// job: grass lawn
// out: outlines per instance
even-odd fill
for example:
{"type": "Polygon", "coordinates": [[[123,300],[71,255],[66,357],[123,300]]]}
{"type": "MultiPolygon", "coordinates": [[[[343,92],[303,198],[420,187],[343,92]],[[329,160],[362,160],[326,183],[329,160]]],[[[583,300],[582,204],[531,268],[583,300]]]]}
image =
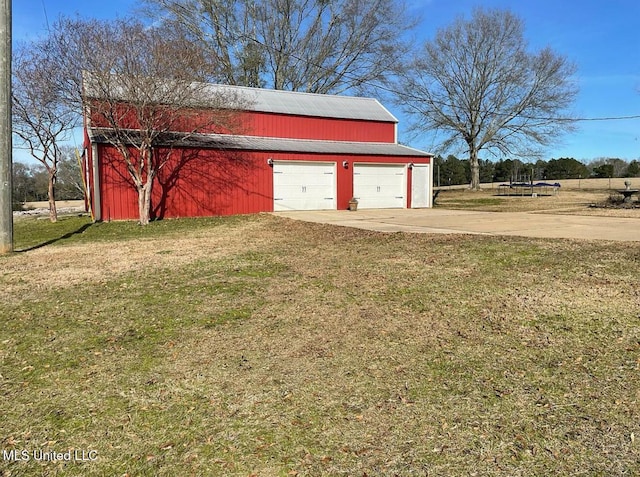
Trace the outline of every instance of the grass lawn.
{"type": "Polygon", "coordinates": [[[624,243],[449,235],[388,234],[292,221],[268,215],[163,221],[142,228],[130,223],[91,224],[85,217],[64,218],[56,224],[25,218],[15,222],[16,253],[0,258],[0,476],[165,476],[188,475],[286,476],[471,475],[513,476],[640,475],[640,248],[624,243]],[[40,452],[64,453],[72,449],[87,460],[42,461],[40,452]],[[9,459],[24,450],[30,460],[9,459]]]}

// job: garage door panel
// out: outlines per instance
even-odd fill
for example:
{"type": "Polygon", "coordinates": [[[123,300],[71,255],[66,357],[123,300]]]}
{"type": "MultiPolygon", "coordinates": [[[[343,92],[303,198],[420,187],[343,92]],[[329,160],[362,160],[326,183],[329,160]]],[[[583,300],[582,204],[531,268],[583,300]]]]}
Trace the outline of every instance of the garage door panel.
{"type": "Polygon", "coordinates": [[[406,205],[406,174],[404,165],[382,165],[354,164],[354,196],[359,200],[359,208],[404,208],[406,205]]]}
{"type": "Polygon", "coordinates": [[[274,211],[299,210],[313,210],[336,209],[336,192],[335,163],[280,163],[276,162],[273,167],[274,189],[274,211]]]}
{"type": "Polygon", "coordinates": [[[412,175],[412,194],[411,196],[412,208],[416,208],[429,207],[431,204],[431,193],[430,186],[431,182],[430,169],[430,164],[423,164],[419,165],[417,164],[413,166],[412,175]]]}

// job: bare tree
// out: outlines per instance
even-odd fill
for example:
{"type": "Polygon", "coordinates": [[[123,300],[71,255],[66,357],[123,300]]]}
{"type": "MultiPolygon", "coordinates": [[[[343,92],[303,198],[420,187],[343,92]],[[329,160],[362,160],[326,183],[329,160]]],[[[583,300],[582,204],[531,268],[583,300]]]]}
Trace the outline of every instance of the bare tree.
{"type": "Polygon", "coordinates": [[[385,82],[397,61],[408,51],[407,35],[418,23],[407,16],[405,6],[398,0],[265,0],[258,2],[251,0],[146,0],[148,10],[155,18],[171,22],[178,28],[186,30],[191,38],[205,49],[210,63],[220,67],[215,79],[227,84],[321,93],[335,93],[366,88],[385,82]]]}
{"type": "MultiPolygon", "coordinates": [[[[25,105],[23,119],[32,122],[42,114],[51,124],[76,125],[84,114],[89,126],[102,129],[102,137],[120,153],[120,165],[114,164],[116,168],[123,168],[137,192],[140,224],[148,224],[150,217],[150,203],[154,180],[171,156],[171,151],[191,134],[205,129],[230,131],[237,127],[236,110],[244,104],[228,91],[211,92],[203,81],[213,77],[202,49],[181,31],[169,25],[150,27],[134,19],[108,21],[62,18],[52,25],[47,36],[25,48],[25,58],[45,58],[42,62],[25,62],[25,81],[30,78],[28,66],[32,64],[37,78],[42,78],[42,90],[54,98],[49,102],[41,102],[29,110],[25,105]]],[[[60,145],[48,139],[46,153],[59,159],[60,145]]],[[[28,142],[31,135],[27,132],[22,138],[28,142]]],[[[20,97],[20,104],[32,105],[20,97]]]]}
{"type": "Polygon", "coordinates": [[[77,148],[69,145],[64,145],[60,147],[61,155],[58,165],[57,184],[57,196],[63,200],[75,200],[84,198],[85,194],[85,189],[79,157],[79,152],[77,148]]]}
{"type": "Polygon", "coordinates": [[[450,26],[437,32],[434,40],[426,42],[423,48],[402,73],[399,100],[414,117],[414,127],[419,131],[437,131],[443,135],[443,149],[460,143],[468,151],[472,175],[470,188],[479,189],[479,152],[485,150],[495,155],[528,157],[537,154],[542,147],[547,146],[573,127],[566,111],[577,95],[577,89],[572,80],[575,68],[567,59],[546,48],[536,53],[529,53],[523,34],[524,26],[520,19],[508,11],[475,9],[469,22],[461,18],[450,26]]]}
{"type": "Polygon", "coordinates": [[[69,138],[72,130],[78,123],[79,116],[63,101],[56,87],[57,81],[54,76],[60,73],[54,66],[54,60],[46,49],[34,48],[32,44],[21,44],[14,53],[12,111],[13,133],[17,137],[19,145],[25,148],[46,169],[48,176],[48,189],[49,215],[52,222],[57,222],[57,213],[55,199],[55,186],[61,152],[60,145],[69,138]]]}
{"type": "Polygon", "coordinates": [[[119,152],[122,162],[138,195],[139,223],[145,225],[149,223],[154,179],[171,158],[173,148],[185,143],[190,135],[205,131],[236,130],[236,111],[241,108],[242,102],[228,91],[210,88],[209,84],[192,81],[202,75],[202,51],[188,41],[167,34],[167,29],[149,28],[134,20],[118,20],[114,22],[94,22],[89,29],[85,29],[79,46],[85,72],[83,87],[83,100],[91,127],[102,132],[102,137],[119,152]]]}

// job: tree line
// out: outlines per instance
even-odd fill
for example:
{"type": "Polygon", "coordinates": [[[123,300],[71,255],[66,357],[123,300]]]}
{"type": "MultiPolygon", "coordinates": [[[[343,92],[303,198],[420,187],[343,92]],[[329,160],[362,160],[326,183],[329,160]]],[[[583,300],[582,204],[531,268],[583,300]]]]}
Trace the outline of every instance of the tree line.
{"type": "MultiPolygon", "coordinates": [[[[47,172],[51,221],[56,221],[55,200],[63,144],[86,112],[109,133],[104,136],[121,156],[120,161],[138,195],[140,224],[148,223],[152,184],[170,156],[153,154],[160,142],[166,151],[175,146],[165,140],[175,129],[177,115],[184,115],[192,105],[203,105],[203,84],[209,82],[325,94],[367,95],[394,102],[407,113],[415,134],[438,133],[443,151],[468,150],[469,183],[476,189],[487,169],[480,157],[484,153],[498,157],[532,157],[573,127],[568,111],[578,92],[574,78],[575,64],[549,48],[532,51],[525,38],[525,22],[508,10],[479,8],[436,31],[433,37],[417,45],[413,39],[422,22],[402,0],[143,0],[139,10],[116,20],[62,17],[48,27],[44,36],[18,44],[13,53],[13,128],[17,146],[28,150],[47,172]]],[[[243,107],[230,98],[207,98],[209,111],[208,122],[227,131],[234,131],[233,117],[221,113],[243,107]]],[[[187,135],[211,128],[211,124],[197,124],[195,115],[187,135]]]]}
{"type": "MultiPolygon", "coordinates": [[[[570,179],[640,177],[640,161],[636,160],[627,161],[617,158],[601,158],[585,163],[572,158],[553,158],[547,161],[539,160],[534,163],[529,163],[516,159],[501,159],[497,161],[479,160],[479,175],[481,183],[500,182],[537,182],[554,181],[570,179]]],[[[471,184],[471,168],[468,159],[460,159],[453,155],[449,155],[445,158],[438,154],[434,161],[434,185],[439,186],[471,184]]]]}
{"type": "MultiPolygon", "coordinates": [[[[12,172],[12,184],[13,210],[22,210],[25,202],[33,202],[48,201],[49,183],[49,174],[46,168],[39,162],[29,163],[14,161],[12,172]]],[[[80,167],[77,158],[75,148],[68,146],[62,146],[60,158],[58,162],[55,185],[56,191],[56,199],[61,200],[79,200],[84,198],[84,189],[80,167]]]]}

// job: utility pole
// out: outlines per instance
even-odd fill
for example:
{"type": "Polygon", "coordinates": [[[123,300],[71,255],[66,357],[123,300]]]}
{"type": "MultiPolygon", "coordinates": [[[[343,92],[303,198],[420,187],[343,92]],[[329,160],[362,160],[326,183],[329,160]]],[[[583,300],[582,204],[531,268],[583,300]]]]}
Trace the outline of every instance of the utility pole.
{"type": "Polygon", "coordinates": [[[11,59],[12,55],[11,24],[12,19],[11,10],[11,0],[0,0],[0,254],[5,254],[13,251],[13,224],[12,201],[12,122],[11,107],[12,103],[11,84],[11,59]]]}

